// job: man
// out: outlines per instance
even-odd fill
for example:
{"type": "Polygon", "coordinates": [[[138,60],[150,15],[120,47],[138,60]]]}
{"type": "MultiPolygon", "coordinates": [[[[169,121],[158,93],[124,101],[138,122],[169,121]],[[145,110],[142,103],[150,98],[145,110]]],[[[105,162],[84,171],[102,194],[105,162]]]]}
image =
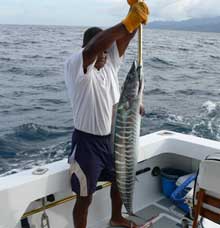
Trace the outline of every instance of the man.
{"type": "MultiPolygon", "coordinates": [[[[72,149],[69,158],[72,190],[77,194],[77,198],[75,206],[73,210],[73,217],[75,228],[86,228],[87,222],[88,209],[92,200],[92,196],[95,191],[97,182],[99,180],[112,182],[111,192],[112,206],[112,216],[110,222],[112,226],[130,227],[131,223],[127,219],[123,218],[121,213],[122,203],[115,182],[114,164],[111,146],[111,130],[113,107],[119,100],[120,93],[118,80],[117,76],[123,55],[130,41],[141,23],[146,23],[148,15],[148,8],[144,2],[139,3],[138,0],[127,0],[131,7],[129,13],[122,22],[108,29],[104,30],[94,27],[87,30],[84,34],[83,43],[83,47],[79,52],[75,53],[66,61],[65,68],[65,82],[67,87],[73,110],[74,130],[72,137],[72,149]]],[[[133,227],[137,227],[134,223],[133,227]]]]}

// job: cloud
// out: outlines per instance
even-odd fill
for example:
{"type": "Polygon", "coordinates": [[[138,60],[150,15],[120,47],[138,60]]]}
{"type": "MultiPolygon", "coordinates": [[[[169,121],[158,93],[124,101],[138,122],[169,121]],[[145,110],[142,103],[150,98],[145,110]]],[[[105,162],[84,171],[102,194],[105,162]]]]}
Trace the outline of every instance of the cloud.
{"type": "Polygon", "coordinates": [[[151,20],[157,20],[155,19],[166,20],[180,20],[192,18],[205,17],[209,17],[220,16],[220,1],[218,0],[210,0],[206,1],[202,0],[149,0],[148,3],[150,8],[151,14],[151,20]]]}
{"type": "MultiPolygon", "coordinates": [[[[210,0],[206,1],[202,0],[147,0],[147,3],[150,9],[150,21],[159,20],[183,20],[192,18],[220,16],[220,0],[210,0]]],[[[107,24],[111,25],[114,22],[118,21],[123,18],[128,10],[128,6],[126,0],[95,0],[96,4],[99,4],[99,12],[107,16],[109,19],[107,24]]]]}
{"type": "MultiPolygon", "coordinates": [[[[37,0],[0,0],[1,4],[0,11],[0,23],[37,24],[85,25],[110,26],[121,21],[125,16],[129,8],[126,0],[86,0],[82,1],[70,0],[45,0],[41,1],[37,0]]],[[[150,20],[179,20],[191,18],[205,17],[220,16],[220,0],[146,0],[151,12],[150,16],[150,20]]]]}
{"type": "MultiPolygon", "coordinates": [[[[150,20],[180,20],[192,18],[205,17],[209,17],[220,16],[220,0],[210,0],[206,1],[202,0],[146,0],[147,3],[150,9],[151,14],[150,15],[150,20]]],[[[116,17],[122,16],[125,12],[125,8],[129,8],[125,5],[127,5],[126,0],[95,0],[105,7],[105,11],[110,14],[116,17]]]]}

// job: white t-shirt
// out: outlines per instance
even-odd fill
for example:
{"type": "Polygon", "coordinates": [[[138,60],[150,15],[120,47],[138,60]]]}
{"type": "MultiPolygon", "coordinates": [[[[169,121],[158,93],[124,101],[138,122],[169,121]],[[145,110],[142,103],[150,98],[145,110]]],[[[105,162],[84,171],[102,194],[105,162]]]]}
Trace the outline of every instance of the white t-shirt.
{"type": "Polygon", "coordinates": [[[73,110],[73,122],[75,128],[84,132],[96,135],[107,135],[111,133],[112,112],[112,108],[114,104],[118,103],[120,95],[119,89],[118,74],[119,69],[122,58],[119,57],[118,49],[115,42],[108,51],[107,61],[103,68],[98,71],[94,66],[95,62],[87,67],[87,73],[85,74],[83,70],[83,58],[82,53],[83,49],[76,53],[75,53],[68,58],[65,64],[65,81],[73,110]]]}

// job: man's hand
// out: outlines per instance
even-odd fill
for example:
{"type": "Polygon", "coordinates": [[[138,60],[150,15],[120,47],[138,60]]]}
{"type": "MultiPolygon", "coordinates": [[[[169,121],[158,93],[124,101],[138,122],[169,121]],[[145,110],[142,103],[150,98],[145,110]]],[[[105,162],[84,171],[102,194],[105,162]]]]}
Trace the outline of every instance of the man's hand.
{"type": "Polygon", "coordinates": [[[144,116],[145,112],[144,105],[142,103],[140,106],[140,111],[139,111],[141,116],[144,116]]]}
{"type": "Polygon", "coordinates": [[[141,25],[139,24],[146,24],[148,19],[149,11],[147,6],[145,2],[137,2],[131,6],[131,9],[126,17],[122,22],[126,28],[129,33],[131,33],[141,25]]]}

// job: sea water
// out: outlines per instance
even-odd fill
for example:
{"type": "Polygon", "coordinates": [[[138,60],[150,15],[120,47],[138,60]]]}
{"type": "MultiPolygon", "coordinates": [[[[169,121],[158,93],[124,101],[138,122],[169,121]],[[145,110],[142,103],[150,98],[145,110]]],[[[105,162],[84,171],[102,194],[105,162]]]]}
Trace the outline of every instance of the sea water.
{"type": "MultiPolygon", "coordinates": [[[[83,33],[86,27],[50,26],[32,26],[0,25],[0,139],[0,176],[14,173],[40,165],[60,160],[68,156],[71,146],[70,141],[73,128],[71,107],[68,98],[64,82],[63,68],[65,59],[70,55],[81,48],[83,33]]],[[[220,33],[206,33],[179,31],[154,30],[144,29],[143,38],[143,60],[145,81],[144,98],[145,114],[142,119],[141,135],[151,133],[163,129],[194,135],[220,141],[220,33]]],[[[137,57],[137,38],[135,38],[129,47],[119,73],[119,79],[121,86],[132,63],[137,57]]]]}

